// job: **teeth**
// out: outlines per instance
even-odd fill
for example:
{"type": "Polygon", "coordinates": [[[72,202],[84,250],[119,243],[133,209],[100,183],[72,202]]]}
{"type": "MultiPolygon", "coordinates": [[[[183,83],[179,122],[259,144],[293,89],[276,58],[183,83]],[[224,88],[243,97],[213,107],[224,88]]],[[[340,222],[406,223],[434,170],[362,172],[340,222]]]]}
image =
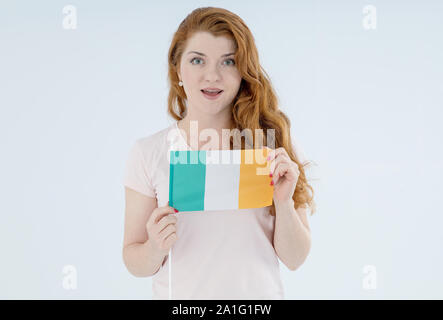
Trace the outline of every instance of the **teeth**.
{"type": "Polygon", "coordinates": [[[220,90],[214,90],[216,91],[208,90],[203,90],[203,91],[212,93],[216,93],[222,91],[220,90]]]}

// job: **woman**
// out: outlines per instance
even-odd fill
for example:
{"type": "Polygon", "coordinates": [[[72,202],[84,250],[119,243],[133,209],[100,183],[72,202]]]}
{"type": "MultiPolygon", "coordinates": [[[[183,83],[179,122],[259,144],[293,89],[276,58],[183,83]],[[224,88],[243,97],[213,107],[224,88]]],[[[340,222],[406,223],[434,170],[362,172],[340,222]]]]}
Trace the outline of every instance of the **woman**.
{"type": "Polygon", "coordinates": [[[167,112],[177,121],[168,127],[149,136],[138,139],[131,150],[127,161],[124,181],[126,201],[125,228],[123,256],[126,267],[134,275],[140,277],[153,276],[153,299],[225,299],[284,299],[284,293],[279,271],[279,259],[291,270],[297,269],[304,261],[310,250],[310,231],[306,215],[308,207],[314,213],[313,191],[306,178],[303,167],[305,163],[301,150],[295,150],[296,143],[291,140],[289,119],[277,108],[277,100],[269,80],[260,66],[256,47],[250,30],[238,16],[224,9],[208,7],[195,9],[180,25],[173,38],[168,55],[170,89],[167,112]],[[169,163],[167,157],[171,148],[171,132],[178,132],[172,148],[184,150],[233,149],[232,136],[228,147],[222,143],[222,129],[275,129],[275,148],[270,153],[271,168],[269,184],[274,184],[273,205],[268,207],[236,210],[179,213],[168,204],[169,163]],[[198,132],[208,129],[216,130],[221,140],[204,144],[189,137],[193,123],[198,124],[198,132]],[[171,257],[171,271],[166,263],[171,247],[174,253],[171,257]]]}

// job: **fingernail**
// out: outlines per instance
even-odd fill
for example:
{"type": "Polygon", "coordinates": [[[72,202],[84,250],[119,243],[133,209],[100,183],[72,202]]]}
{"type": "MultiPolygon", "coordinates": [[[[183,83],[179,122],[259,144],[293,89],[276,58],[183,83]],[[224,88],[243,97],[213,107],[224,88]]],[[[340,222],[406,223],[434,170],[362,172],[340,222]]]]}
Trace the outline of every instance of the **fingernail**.
{"type": "Polygon", "coordinates": [[[174,208],[174,210],[177,214],[178,210],[174,208]]]}
{"type": "Polygon", "coordinates": [[[273,179],[272,181],[271,179],[270,185],[274,185],[273,179]]]}
{"type": "Polygon", "coordinates": [[[273,176],[271,172],[269,175],[271,178],[273,176]]]}

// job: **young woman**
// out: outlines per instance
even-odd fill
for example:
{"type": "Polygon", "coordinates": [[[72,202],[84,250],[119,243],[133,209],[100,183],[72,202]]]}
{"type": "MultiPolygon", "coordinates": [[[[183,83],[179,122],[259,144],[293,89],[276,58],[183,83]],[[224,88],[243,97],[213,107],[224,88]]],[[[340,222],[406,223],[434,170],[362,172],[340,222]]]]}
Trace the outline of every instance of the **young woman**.
{"type": "Polygon", "coordinates": [[[129,272],[138,277],[153,277],[153,299],[167,299],[172,287],[172,299],[284,299],[284,292],[279,270],[279,260],[291,270],[295,270],[305,261],[310,249],[311,239],[306,210],[315,211],[312,187],[308,184],[303,167],[306,163],[302,152],[290,136],[290,121],[284,113],[278,109],[276,96],[269,80],[259,63],[258,53],[250,30],[238,16],[224,9],[208,7],[196,9],[183,20],[173,38],[168,55],[170,88],[167,111],[175,120],[169,127],[136,141],[131,150],[127,161],[124,181],[126,202],[123,259],[129,272]],[[233,149],[232,138],[228,147],[222,144],[222,129],[275,129],[275,148],[270,151],[271,170],[269,180],[274,186],[273,204],[269,207],[237,210],[188,212],[173,214],[178,211],[168,205],[169,167],[168,155],[171,148],[171,131],[180,132],[173,143],[173,149],[180,150],[233,149]],[[220,140],[206,143],[189,139],[192,122],[197,123],[199,133],[206,129],[212,129],[219,133],[220,140]],[[171,271],[166,263],[171,247],[174,253],[171,257],[171,271]]]}

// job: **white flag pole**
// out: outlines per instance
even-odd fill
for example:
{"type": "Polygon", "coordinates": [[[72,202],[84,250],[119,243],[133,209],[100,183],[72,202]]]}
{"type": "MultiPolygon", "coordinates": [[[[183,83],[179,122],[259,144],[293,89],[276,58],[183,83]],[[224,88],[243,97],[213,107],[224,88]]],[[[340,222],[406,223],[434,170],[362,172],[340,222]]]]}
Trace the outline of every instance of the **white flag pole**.
{"type": "MultiPolygon", "coordinates": [[[[171,279],[172,269],[172,250],[173,246],[172,245],[169,251],[168,258],[168,280],[169,290],[168,288],[169,294],[169,300],[172,300],[172,283],[171,279]]],[[[177,214],[179,213],[174,213],[175,216],[179,215],[177,214]]]]}
{"type": "Polygon", "coordinates": [[[169,251],[168,263],[169,275],[168,283],[169,285],[169,300],[172,300],[171,279],[171,265],[172,247],[171,247],[169,251]]]}

